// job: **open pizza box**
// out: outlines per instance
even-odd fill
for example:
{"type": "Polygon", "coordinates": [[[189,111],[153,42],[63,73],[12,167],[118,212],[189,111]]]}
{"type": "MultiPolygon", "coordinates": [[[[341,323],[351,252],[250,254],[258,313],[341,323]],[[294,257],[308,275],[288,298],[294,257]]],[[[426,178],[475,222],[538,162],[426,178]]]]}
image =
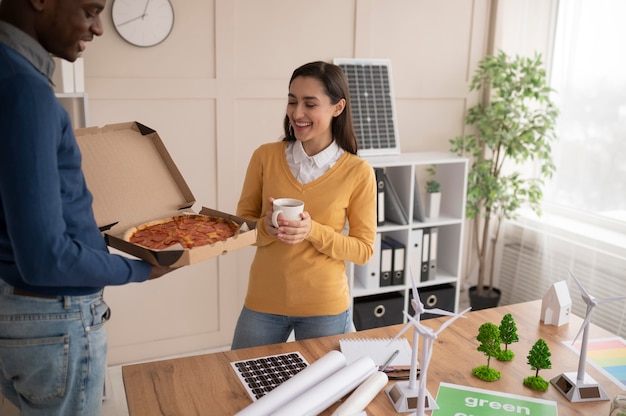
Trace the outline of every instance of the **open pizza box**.
{"type": "Polygon", "coordinates": [[[197,263],[255,243],[256,239],[256,222],[205,207],[200,210],[200,214],[230,219],[240,225],[239,233],[223,242],[187,249],[151,250],[123,240],[123,236],[128,229],[147,222],[189,213],[196,214],[192,209],[195,199],[156,131],[137,122],[129,122],[96,127],[77,129],[75,133],[83,157],[83,169],[87,184],[94,197],[93,207],[97,225],[103,232],[108,245],[153,264],[175,267],[197,263]]]}

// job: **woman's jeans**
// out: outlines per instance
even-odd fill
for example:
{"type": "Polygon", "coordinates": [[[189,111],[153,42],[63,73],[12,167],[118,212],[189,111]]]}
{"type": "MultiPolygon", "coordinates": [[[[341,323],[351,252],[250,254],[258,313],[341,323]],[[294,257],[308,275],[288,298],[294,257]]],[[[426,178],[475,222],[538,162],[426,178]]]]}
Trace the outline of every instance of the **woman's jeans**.
{"type": "Polygon", "coordinates": [[[286,342],[293,329],[296,340],[300,340],[325,336],[349,333],[351,326],[351,313],[350,309],[337,315],[314,316],[308,317],[287,316],[270,314],[253,311],[244,306],[238,319],[231,348],[236,349],[286,342]]]}
{"type": "Polygon", "coordinates": [[[13,287],[0,280],[0,392],[21,410],[21,416],[46,415],[72,416],[77,415],[98,416],[101,409],[106,367],[107,346],[104,325],[111,313],[102,296],[102,291],[95,294],[83,296],[61,296],[54,298],[44,298],[13,295],[13,287]]]}

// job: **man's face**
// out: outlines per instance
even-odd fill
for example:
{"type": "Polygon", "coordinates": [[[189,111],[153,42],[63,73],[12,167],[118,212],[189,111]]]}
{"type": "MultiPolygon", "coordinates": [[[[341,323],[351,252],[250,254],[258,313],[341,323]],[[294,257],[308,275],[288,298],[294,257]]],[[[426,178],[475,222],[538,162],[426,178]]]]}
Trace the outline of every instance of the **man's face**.
{"type": "Polygon", "coordinates": [[[73,63],[86,47],[86,43],[92,40],[94,35],[98,36],[102,35],[103,31],[100,15],[106,4],[106,0],[40,0],[42,9],[36,22],[36,38],[48,52],[73,63]]]}

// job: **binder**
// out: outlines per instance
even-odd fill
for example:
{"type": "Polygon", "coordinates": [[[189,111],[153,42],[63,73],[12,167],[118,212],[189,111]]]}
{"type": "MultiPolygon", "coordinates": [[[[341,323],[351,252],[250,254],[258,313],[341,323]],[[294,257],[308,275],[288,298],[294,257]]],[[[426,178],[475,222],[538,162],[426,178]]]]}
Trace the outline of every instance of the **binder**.
{"type": "Polygon", "coordinates": [[[381,242],[381,249],[380,272],[380,281],[379,283],[380,287],[389,286],[391,285],[392,278],[393,262],[393,250],[391,246],[383,240],[381,242]]]}
{"type": "Polygon", "coordinates": [[[354,265],[354,277],[364,289],[374,289],[379,287],[381,265],[380,267],[381,255],[381,233],[376,233],[374,245],[374,253],[368,262],[364,265],[354,265]]]}
{"type": "Polygon", "coordinates": [[[428,276],[428,280],[435,280],[437,272],[437,248],[438,228],[434,227],[430,229],[429,268],[428,276]]]}
{"type": "Polygon", "coordinates": [[[376,178],[377,188],[377,225],[383,225],[385,222],[385,187],[384,170],[381,168],[374,168],[376,178]]]}
{"type": "Polygon", "coordinates": [[[406,249],[405,245],[398,241],[390,237],[386,236],[383,240],[392,247],[392,274],[391,285],[404,285],[404,273],[405,257],[406,249]]]}
{"type": "Polygon", "coordinates": [[[428,281],[429,271],[430,247],[430,228],[424,228],[423,231],[422,247],[422,251],[420,281],[428,281]]]}
{"type": "Polygon", "coordinates": [[[409,264],[409,273],[414,279],[421,278],[422,253],[423,235],[423,231],[420,227],[419,229],[411,229],[409,236],[409,248],[408,252],[410,253],[409,264]]]}
{"type": "Polygon", "coordinates": [[[384,172],[383,176],[385,183],[385,219],[393,222],[397,224],[404,225],[408,224],[408,217],[400,199],[393,185],[384,172]]]}
{"type": "Polygon", "coordinates": [[[413,203],[414,204],[413,217],[414,220],[420,222],[425,222],[425,213],[418,182],[417,174],[415,178],[415,183],[413,203]]]}

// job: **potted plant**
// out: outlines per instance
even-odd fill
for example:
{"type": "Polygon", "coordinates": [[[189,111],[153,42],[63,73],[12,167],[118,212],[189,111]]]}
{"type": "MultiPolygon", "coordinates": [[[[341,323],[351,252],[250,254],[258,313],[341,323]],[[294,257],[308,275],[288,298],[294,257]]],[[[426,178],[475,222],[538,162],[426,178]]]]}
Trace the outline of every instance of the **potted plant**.
{"type": "Polygon", "coordinates": [[[475,310],[498,305],[500,292],[494,286],[494,265],[495,249],[503,219],[515,218],[517,209],[526,204],[539,215],[543,181],[551,177],[555,169],[551,156],[551,144],[556,138],[554,130],[558,112],[550,97],[552,90],[548,85],[540,54],[535,54],[534,58],[517,56],[509,57],[503,51],[494,56],[490,55],[481,60],[470,84],[470,91],[484,89],[486,101],[468,109],[466,124],[476,127],[473,132],[450,140],[452,153],[470,157],[470,166],[468,174],[466,216],[473,221],[475,239],[473,243],[478,262],[478,274],[476,287],[470,288],[470,303],[475,310]],[[535,178],[522,177],[521,164],[534,161],[538,174],[535,178]]]}
{"type": "Polygon", "coordinates": [[[425,216],[429,218],[437,218],[439,217],[441,201],[440,183],[435,179],[436,169],[434,165],[431,165],[427,170],[431,178],[427,181],[426,186],[426,193],[425,216]]]}

